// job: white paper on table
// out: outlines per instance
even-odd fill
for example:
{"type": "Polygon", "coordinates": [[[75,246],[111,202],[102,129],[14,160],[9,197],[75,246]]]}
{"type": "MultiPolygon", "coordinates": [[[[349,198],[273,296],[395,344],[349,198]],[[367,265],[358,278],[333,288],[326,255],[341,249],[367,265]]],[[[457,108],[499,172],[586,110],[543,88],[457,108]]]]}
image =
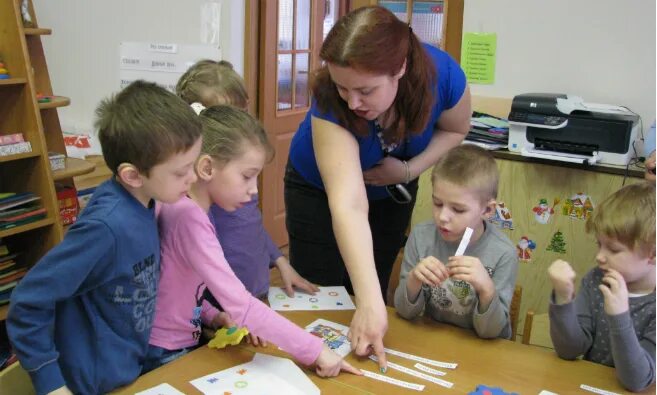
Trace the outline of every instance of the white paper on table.
{"type": "Polygon", "coordinates": [[[346,290],[344,286],[332,286],[330,287],[319,287],[320,290],[313,295],[300,291],[296,291],[294,297],[290,298],[285,293],[280,287],[270,287],[268,294],[268,299],[270,306],[273,310],[285,311],[304,310],[354,310],[355,306],[346,290]]]}
{"type": "Polygon", "coordinates": [[[179,391],[172,386],[167,383],[162,383],[162,384],[137,393],[134,395],[186,395],[179,391]]]}
{"type": "Polygon", "coordinates": [[[347,337],[349,330],[347,326],[323,319],[317,319],[305,327],[305,330],[316,336],[321,338],[326,345],[333,351],[342,357],[347,356],[351,350],[351,345],[347,337]]]}
{"type": "Polygon", "coordinates": [[[205,394],[223,394],[227,392],[236,395],[254,395],[277,394],[283,393],[297,395],[319,395],[320,391],[312,382],[293,362],[285,358],[264,355],[256,353],[254,359],[250,362],[239,365],[189,381],[192,385],[205,394]]]}
{"type": "Polygon", "coordinates": [[[558,395],[558,394],[547,390],[543,390],[537,395],[558,395]]]}
{"type": "Polygon", "coordinates": [[[587,385],[583,384],[579,386],[581,387],[580,388],[587,391],[603,395],[621,395],[619,394],[614,392],[601,389],[587,385]]]}
{"type": "Polygon", "coordinates": [[[364,376],[370,378],[385,382],[391,384],[410,389],[418,391],[422,391],[425,387],[424,385],[405,381],[378,374],[367,370],[361,369],[364,376]]]}

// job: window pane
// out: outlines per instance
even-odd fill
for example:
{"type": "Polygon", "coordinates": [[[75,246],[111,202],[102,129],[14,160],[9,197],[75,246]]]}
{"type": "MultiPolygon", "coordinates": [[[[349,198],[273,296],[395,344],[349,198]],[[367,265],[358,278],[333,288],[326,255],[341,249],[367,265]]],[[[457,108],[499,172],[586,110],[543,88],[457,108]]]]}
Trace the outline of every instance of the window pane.
{"type": "Polygon", "coordinates": [[[277,84],[278,88],[277,107],[278,110],[284,110],[292,108],[292,67],[292,54],[278,54],[277,71],[277,84]]]}
{"type": "Polygon", "coordinates": [[[295,108],[304,108],[309,106],[309,88],[308,84],[309,66],[309,53],[299,53],[296,55],[295,86],[295,108]]]}
{"type": "Polygon", "coordinates": [[[443,17],[443,1],[416,1],[413,5],[412,20],[411,24],[414,32],[421,41],[437,46],[441,45],[443,17]]]}
{"type": "Polygon", "coordinates": [[[381,6],[386,8],[395,14],[397,18],[404,22],[408,22],[407,9],[407,4],[406,0],[400,1],[380,1],[377,3],[381,6]]]}
{"type": "Polygon", "coordinates": [[[288,50],[292,49],[293,18],[293,8],[294,0],[278,0],[278,49],[283,50],[288,50]]]}
{"type": "Polygon", "coordinates": [[[327,9],[325,10],[325,14],[323,24],[323,39],[325,39],[328,33],[335,23],[338,17],[338,0],[326,0],[326,5],[327,9]]]}
{"type": "Polygon", "coordinates": [[[311,9],[310,0],[297,0],[296,17],[296,36],[295,49],[309,49],[310,38],[310,23],[311,9]]]}

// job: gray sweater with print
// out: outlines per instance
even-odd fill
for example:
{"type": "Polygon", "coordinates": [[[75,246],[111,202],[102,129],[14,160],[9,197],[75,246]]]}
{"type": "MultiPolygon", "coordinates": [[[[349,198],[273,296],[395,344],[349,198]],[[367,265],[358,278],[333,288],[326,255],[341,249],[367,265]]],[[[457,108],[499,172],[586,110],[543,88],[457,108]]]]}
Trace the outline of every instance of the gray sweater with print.
{"type": "Polygon", "coordinates": [[[648,295],[629,298],[629,311],[618,315],[607,315],[604,310],[604,298],[598,287],[603,276],[603,270],[595,268],[583,277],[580,289],[573,302],[556,306],[553,299],[549,306],[550,334],[557,353],[563,359],[574,359],[582,355],[586,360],[614,367],[619,381],[628,390],[637,391],[645,388],[655,381],[655,322],[656,314],[655,291],[648,295]]]}
{"type": "Polygon", "coordinates": [[[478,313],[478,297],[473,287],[468,282],[449,279],[437,287],[423,286],[416,300],[409,300],[406,285],[408,275],[424,257],[434,256],[446,265],[449,257],[454,255],[459,243],[449,243],[443,240],[433,221],[416,225],[410,235],[405,248],[399,283],[394,300],[396,309],[401,316],[407,319],[412,319],[420,315],[423,311],[437,321],[449,323],[468,329],[473,328],[480,338],[510,338],[511,332],[509,309],[514,290],[518,264],[516,249],[507,236],[491,224],[485,223],[486,229],[478,241],[469,243],[464,255],[478,257],[495,283],[496,293],[486,312],[478,313]]]}

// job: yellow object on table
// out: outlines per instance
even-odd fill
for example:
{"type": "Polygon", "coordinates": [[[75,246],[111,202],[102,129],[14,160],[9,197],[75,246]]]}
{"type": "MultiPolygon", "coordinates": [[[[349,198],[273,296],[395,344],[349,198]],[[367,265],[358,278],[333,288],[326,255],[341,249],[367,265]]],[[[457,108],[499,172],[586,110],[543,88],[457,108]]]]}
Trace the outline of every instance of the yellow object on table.
{"type": "Polygon", "coordinates": [[[240,343],[244,336],[248,335],[249,331],[245,328],[238,328],[234,326],[229,328],[222,328],[216,331],[215,335],[213,339],[208,342],[208,347],[213,348],[223,348],[229,345],[236,345],[240,343]]]}

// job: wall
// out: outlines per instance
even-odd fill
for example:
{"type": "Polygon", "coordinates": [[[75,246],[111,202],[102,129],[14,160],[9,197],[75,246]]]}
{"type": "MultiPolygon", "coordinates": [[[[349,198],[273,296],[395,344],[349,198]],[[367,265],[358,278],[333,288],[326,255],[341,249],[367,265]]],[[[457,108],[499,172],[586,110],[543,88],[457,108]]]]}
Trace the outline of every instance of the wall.
{"type": "Polygon", "coordinates": [[[497,33],[497,55],[495,85],[471,85],[472,93],[484,96],[512,97],[518,93],[539,92],[569,93],[582,97],[585,101],[626,106],[641,115],[645,133],[655,118],[656,55],[655,24],[656,2],[647,0],[621,2],[609,0],[553,0],[549,1],[487,0],[469,0],[465,2],[463,32],[486,32],[497,33]]]}
{"type": "MultiPolygon", "coordinates": [[[[65,131],[92,131],[94,110],[99,101],[119,88],[118,52],[121,41],[135,41],[188,44],[200,44],[201,6],[209,0],[114,0],[110,1],[44,0],[33,0],[39,25],[53,30],[52,35],[42,38],[54,92],[71,98],[71,106],[59,109],[60,120],[65,131]]],[[[220,45],[223,58],[232,62],[238,72],[242,75],[244,66],[244,0],[218,0],[222,4],[220,45]]]]}

